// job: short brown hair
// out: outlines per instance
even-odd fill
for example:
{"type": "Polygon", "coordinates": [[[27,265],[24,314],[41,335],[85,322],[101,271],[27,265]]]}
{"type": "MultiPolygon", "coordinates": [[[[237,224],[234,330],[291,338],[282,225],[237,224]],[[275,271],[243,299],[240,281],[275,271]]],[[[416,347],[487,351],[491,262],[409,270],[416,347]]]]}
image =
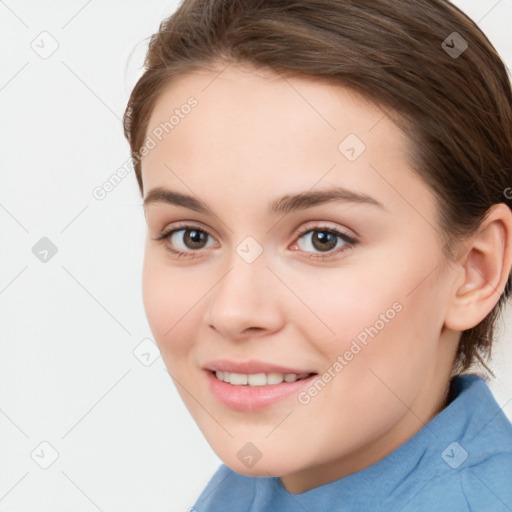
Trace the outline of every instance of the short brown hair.
{"type": "MultiPolygon", "coordinates": [[[[492,44],[473,21],[447,0],[183,0],[173,14],[161,22],[158,32],[151,36],[145,62],[145,71],[136,84],[130,96],[123,120],[141,195],[143,191],[139,151],[145,140],[149,119],[157,97],[176,78],[197,69],[211,68],[220,62],[248,64],[275,72],[324,80],[328,83],[348,87],[384,109],[407,134],[413,145],[414,169],[435,194],[438,202],[438,223],[446,256],[455,262],[455,243],[473,234],[493,204],[505,202],[511,208],[511,200],[505,192],[512,184],[512,90],[506,67],[492,44]]],[[[490,357],[496,321],[510,292],[510,278],[494,309],[476,326],[462,332],[452,374],[463,374],[477,358],[492,375],[479,353],[490,357]]]]}

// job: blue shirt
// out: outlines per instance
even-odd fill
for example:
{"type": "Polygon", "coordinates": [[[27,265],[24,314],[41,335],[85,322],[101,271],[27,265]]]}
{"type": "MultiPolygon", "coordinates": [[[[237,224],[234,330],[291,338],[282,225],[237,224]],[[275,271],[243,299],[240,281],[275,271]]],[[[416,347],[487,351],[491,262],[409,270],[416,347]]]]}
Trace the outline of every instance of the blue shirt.
{"type": "Polygon", "coordinates": [[[508,512],[512,511],[512,424],[500,408],[486,382],[476,374],[465,374],[454,377],[450,383],[449,404],[408,440],[382,459],[364,469],[342,478],[298,494],[288,493],[278,477],[248,477],[234,472],[222,463],[190,511],[197,512],[350,512],[354,511],[375,512],[508,512]]]}

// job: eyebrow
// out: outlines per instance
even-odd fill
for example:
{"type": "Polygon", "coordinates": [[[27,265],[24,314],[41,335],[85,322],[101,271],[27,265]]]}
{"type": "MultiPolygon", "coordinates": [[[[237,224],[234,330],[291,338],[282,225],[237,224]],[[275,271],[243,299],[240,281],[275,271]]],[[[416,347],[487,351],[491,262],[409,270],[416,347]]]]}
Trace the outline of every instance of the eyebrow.
{"type": "MultiPolygon", "coordinates": [[[[335,187],[327,189],[303,192],[295,194],[288,194],[271,202],[268,207],[267,214],[271,215],[286,214],[295,211],[304,210],[319,205],[335,201],[372,205],[380,208],[385,211],[388,211],[381,202],[371,196],[341,187],[335,187]]],[[[207,204],[195,197],[160,187],[155,187],[149,191],[144,200],[143,206],[145,207],[150,204],[155,203],[164,203],[179,206],[190,209],[197,212],[206,214],[212,211],[207,204]]]]}

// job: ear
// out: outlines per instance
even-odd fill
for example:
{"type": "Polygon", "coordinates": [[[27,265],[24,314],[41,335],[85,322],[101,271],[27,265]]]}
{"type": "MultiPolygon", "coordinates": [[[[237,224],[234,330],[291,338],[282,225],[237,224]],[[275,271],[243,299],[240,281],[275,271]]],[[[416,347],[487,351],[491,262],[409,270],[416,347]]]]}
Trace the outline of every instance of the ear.
{"type": "Polygon", "coordinates": [[[465,251],[457,262],[462,277],[454,285],[450,303],[446,312],[445,325],[450,329],[457,331],[464,331],[477,325],[487,316],[496,304],[504,291],[512,267],[512,213],[509,207],[503,203],[492,205],[477,231],[471,238],[464,242],[465,251]]]}

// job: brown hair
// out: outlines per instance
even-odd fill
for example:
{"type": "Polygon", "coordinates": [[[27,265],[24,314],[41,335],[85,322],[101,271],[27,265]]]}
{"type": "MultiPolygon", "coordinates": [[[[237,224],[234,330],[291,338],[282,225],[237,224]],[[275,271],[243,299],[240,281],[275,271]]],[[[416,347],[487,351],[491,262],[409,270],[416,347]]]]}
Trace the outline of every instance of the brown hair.
{"type": "MultiPolygon", "coordinates": [[[[280,73],[324,80],[328,83],[348,87],[384,109],[412,141],[414,169],[435,194],[438,201],[438,222],[447,260],[455,261],[455,243],[474,233],[493,204],[504,202],[511,208],[511,199],[505,192],[512,182],[512,91],[506,68],[495,48],[474,22],[447,0],[303,0],[183,0],[173,14],[161,22],[158,32],[151,36],[143,73],[131,93],[124,116],[124,132],[129,142],[139,189],[143,193],[139,151],[144,144],[150,116],[157,98],[173,79],[197,69],[213,69],[216,63],[241,63],[280,73]]],[[[452,374],[461,374],[470,368],[476,357],[494,377],[478,352],[490,357],[495,324],[510,290],[510,278],[494,309],[476,326],[462,332],[452,374]]]]}

